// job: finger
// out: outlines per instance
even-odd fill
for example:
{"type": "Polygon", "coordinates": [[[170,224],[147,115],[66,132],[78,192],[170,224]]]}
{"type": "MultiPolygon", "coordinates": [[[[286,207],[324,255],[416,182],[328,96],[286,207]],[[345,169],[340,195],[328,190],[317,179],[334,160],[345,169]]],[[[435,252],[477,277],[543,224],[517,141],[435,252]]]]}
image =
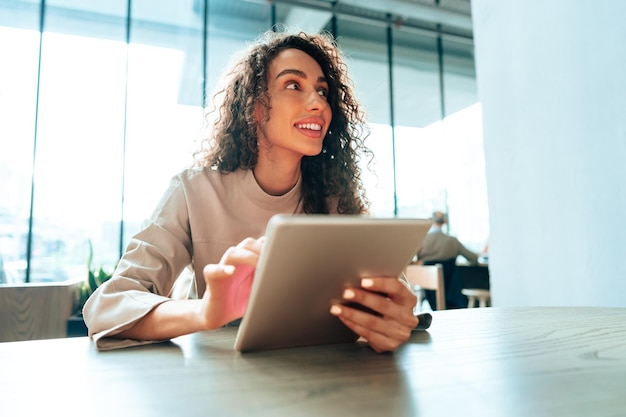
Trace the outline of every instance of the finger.
{"type": "Polygon", "coordinates": [[[258,239],[246,238],[238,244],[227,249],[220,260],[220,264],[232,264],[230,265],[243,264],[256,266],[265,240],[264,238],[258,239]]]}
{"type": "MultiPolygon", "coordinates": [[[[400,308],[400,312],[404,312],[405,316],[411,321],[414,314],[414,309],[417,303],[417,297],[413,290],[408,286],[402,280],[398,279],[379,278],[377,279],[368,278],[362,280],[362,287],[368,290],[386,294],[391,301],[400,308]]],[[[387,315],[395,313],[392,311],[388,311],[387,315]]]]}
{"type": "Polygon", "coordinates": [[[416,302],[416,295],[399,279],[391,279],[387,277],[377,278],[363,278],[361,281],[361,286],[367,290],[386,294],[391,299],[398,301],[402,304],[410,304],[416,302]]]}
{"type": "Polygon", "coordinates": [[[207,287],[206,291],[203,296],[203,301],[205,304],[205,309],[204,314],[209,324],[225,323],[243,316],[249,299],[253,280],[254,267],[249,265],[232,265],[210,264],[205,266],[203,270],[207,287]]]}
{"type": "Polygon", "coordinates": [[[248,237],[241,241],[236,247],[247,249],[257,253],[260,253],[262,249],[265,242],[265,238],[263,235],[263,237],[256,239],[248,237]]]}
{"type": "MultiPolygon", "coordinates": [[[[342,294],[343,299],[349,302],[358,304],[375,311],[385,319],[384,323],[380,323],[381,326],[388,326],[389,321],[398,322],[401,326],[413,328],[417,323],[413,311],[417,300],[414,294],[400,283],[400,286],[406,288],[403,290],[409,293],[406,301],[400,302],[384,295],[356,288],[347,288],[342,294]]],[[[351,319],[356,320],[361,316],[357,315],[351,319]]]]}
{"type": "MultiPolygon", "coordinates": [[[[384,352],[393,351],[410,337],[410,332],[398,335],[398,337],[392,337],[373,331],[369,328],[357,322],[353,321],[343,314],[338,316],[341,321],[356,334],[365,339],[373,350],[377,352],[384,352]]],[[[341,309],[347,309],[346,307],[342,306],[341,309]]]]}
{"type": "Polygon", "coordinates": [[[227,278],[232,276],[235,271],[235,265],[215,264],[207,264],[203,269],[203,274],[206,279],[212,278],[213,279],[227,278]]]}
{"type": "Polygon", "coordinates": [[[331,307],[331,314],[350,322],[353,330],[358,334],[368,339],[380,336],[403,341],[408,340],[411,334],[412,329],[417,325],[417,320],[414,316],[409,324],[404,324],[392,318],[380,317],[349,306],[336,304],[331,307]]]}

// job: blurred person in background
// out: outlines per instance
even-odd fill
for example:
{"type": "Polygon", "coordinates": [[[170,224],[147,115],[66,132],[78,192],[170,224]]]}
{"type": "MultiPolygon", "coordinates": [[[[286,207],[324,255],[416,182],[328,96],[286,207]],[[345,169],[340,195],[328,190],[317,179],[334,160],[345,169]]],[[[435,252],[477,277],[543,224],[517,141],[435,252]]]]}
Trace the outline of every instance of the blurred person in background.
{"type": "MultiPolygon", "coordinates": [[[[456,273],[456,263],[459,256],[463,257],[472,265],[478,264],[478,255],[465,247],[456,237],[446,234],[443,230],[444,225],[448,224],[448,215],[441,211],[435,211],[432,216],[433,224],[417,254],[417,264],[430,265],[440,264],[443,266],[444,280],[444,284],[446,296],[446,305],[448,309],[467,307],[467,298],[461,293],[462,285],[461,279],[456,273]]],[[[435,303],[435,291],[425,291],[426,297],[432,307],[435,303]]]]}

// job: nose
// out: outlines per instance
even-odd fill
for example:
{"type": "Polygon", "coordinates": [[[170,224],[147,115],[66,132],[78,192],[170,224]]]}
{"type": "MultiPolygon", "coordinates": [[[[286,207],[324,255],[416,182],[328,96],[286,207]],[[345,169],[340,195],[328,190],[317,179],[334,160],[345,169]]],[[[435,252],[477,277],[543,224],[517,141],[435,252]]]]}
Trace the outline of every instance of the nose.
{"type": "Polygon", "coordinates": [[[318,91],[314,91],[308,95],[307,110],[310,111],[321,111],[325,109],[328,105],[326,98],[320,95],[318,91]]]}

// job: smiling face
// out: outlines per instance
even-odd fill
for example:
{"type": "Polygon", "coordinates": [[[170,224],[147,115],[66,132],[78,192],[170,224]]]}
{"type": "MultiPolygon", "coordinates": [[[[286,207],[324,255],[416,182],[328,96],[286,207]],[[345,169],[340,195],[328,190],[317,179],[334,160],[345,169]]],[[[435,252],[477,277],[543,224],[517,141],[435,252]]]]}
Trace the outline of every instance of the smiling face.
{"type": "Polygon", "coordinates": [[[279,158],[291,158],[299,161],[303,156],[315,156],[321,152],[323,142],[332,119],[332,111],[327,101],[328,85],[321,67],[311,56],[298,49],[285,49],[278,54],[269,65],[267,76],[268,92],[270,99],[269,119],[265,121],[265,112],[259,103],[256,108],[257,118],[260,122],[259,133],[259,157],[267,156],[275,160],[279,158]]]}

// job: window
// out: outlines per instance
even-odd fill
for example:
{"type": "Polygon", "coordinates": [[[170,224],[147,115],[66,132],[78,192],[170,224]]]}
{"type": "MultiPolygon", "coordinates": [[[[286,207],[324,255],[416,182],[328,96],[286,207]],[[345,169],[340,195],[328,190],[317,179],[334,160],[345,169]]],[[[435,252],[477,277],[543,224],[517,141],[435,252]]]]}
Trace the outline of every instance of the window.
{"type": "Polygon", "coordinates": [[[445,38],[442,44],[444,115],[442,119],[439,55],[435,36],[394,27],[390,37],[386,24],[310,9],[285,2],[278,3],[231,0],[153,2],[145,0],[124,1],[47,0],[40,20],[41,3],[26,0],[0,1],[0,111],[3,116],[0,129],[0,282],[42,282],[85,277],[90,242],[94,249],[95,264],[112,269],[129,240],[153,210],[173,174],[188,166],[203,123],[203,105],[233,53],[276,23],[335,31],[340,45],[346,53],[357,93],[369,115],[371,134],[366,142],[376,155],[375,176],[364,170],[365,184],[376,216],[428,216],[433,209],[449,209],[451,216],[451,230],[474,247],[484,244],[488,230],[479,106],[476,99],[472,44],[445,38]]]}
{"type": "Polygon", "coordinates": [[[395,203],[394,170],[394,152],[392,138],[391,120],[389,70],[386,27],[349,19],[338,19],[338,42],[347,57],[350,74],[353,80],[357,96],[365,110],[370,124],[370,134],[365,143],[373,152],[375,157],[371,172],[368,168],[368,161],[362,161],[362,169],[367,195],[372,204],[371,213],[377,216],[393,216],[395,203]]]}

